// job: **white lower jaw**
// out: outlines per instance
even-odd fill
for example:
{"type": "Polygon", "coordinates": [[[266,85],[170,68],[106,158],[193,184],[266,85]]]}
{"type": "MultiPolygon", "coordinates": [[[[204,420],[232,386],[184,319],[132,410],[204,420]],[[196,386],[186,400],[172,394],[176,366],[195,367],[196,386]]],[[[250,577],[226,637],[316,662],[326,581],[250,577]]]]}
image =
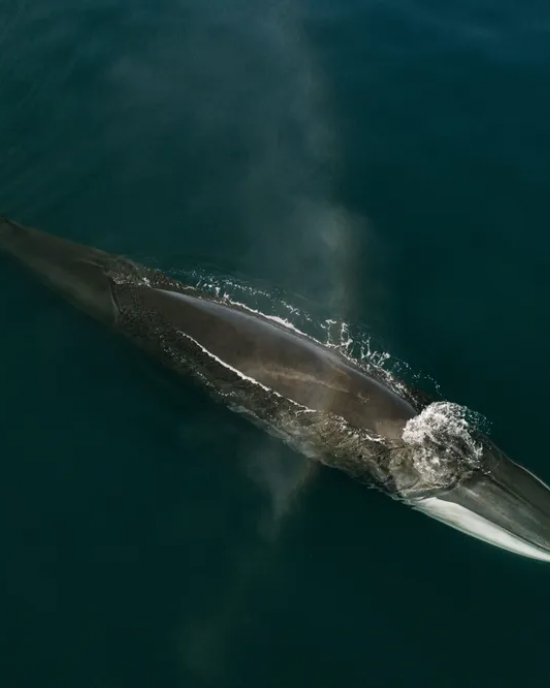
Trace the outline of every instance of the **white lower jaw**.
{"type": "Polygon", "coordinates": [[[422,512],[431,517],[480,540],[514,553],[539,560],[550,562],[550,553],[526,542],[514,536],[504,529],[469,510],[459,505],[432,497],[412,505],[414,509],[422,512]]]}

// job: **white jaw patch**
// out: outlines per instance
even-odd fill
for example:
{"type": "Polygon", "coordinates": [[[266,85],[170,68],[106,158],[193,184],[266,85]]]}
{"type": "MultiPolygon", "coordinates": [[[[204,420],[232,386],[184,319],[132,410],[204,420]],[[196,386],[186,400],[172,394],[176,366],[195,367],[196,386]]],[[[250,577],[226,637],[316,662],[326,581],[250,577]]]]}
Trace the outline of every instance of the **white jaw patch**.
{"type": "Polygon", "coordinates": [[[550,562],[550,553],[513,535],[507,531],[475,513],[457,504],[434,498],[428,498],[414,505],[414,509],[423,513],[452,527],[478,539],[511,552],[527,557],[544,561],[550,562]]]}

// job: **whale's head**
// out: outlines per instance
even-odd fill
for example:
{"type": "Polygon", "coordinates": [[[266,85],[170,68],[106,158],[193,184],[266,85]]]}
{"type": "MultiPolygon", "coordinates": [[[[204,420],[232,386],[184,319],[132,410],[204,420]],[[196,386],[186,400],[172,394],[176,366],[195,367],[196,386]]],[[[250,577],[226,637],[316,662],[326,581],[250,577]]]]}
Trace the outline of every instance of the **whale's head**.
{"type": "Polygon", "coordinates": [[[393,452],[392,473],[396,494],[413,508],[454,528],[493,545],[524,556],[550,562],[550,488],[541,480],[526,469],[513,461],[481,433],[472,431],[459,408],[451,404],[439,403],[430,406],[405,427],[401,449],[393,452]]]}
{"type": "Polygon", "coordinates": [[[455,528],[486,542],[524,556],[550,562],[550,488],[541,480],[525,468],[515,463],[497,448],[487,442],[482,453],[482,468],[472,471],[450,488],[410,504],[416,509],[455,528]]]}

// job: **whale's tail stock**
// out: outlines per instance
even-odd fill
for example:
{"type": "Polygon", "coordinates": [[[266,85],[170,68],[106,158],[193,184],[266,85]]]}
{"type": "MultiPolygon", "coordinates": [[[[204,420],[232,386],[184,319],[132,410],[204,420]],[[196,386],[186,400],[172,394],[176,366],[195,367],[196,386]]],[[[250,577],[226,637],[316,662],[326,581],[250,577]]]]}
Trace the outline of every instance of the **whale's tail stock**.
{"type": "Polygon", "coordinates": [[[109,253],[54,236],[45,232],[21,225],[0,215],[0,251],[10,255],[33,273],[45,284],[76,306],[90,315],[109,324],[114,324],[116,311],[113,301],[110,282],[106,272],[114,257],[109,253]]]}

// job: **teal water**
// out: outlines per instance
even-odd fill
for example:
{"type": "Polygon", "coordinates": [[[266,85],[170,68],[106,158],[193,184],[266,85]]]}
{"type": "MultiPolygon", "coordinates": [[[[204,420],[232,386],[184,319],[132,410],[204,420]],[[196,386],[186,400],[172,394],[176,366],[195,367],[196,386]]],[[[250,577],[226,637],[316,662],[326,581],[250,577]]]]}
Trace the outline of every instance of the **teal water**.
{"type": "MultiPolygon", "coordinates": [[[[279,1],[103,0],[3,0],[0,14],[0,212],[35,226],[173,271],[193,269],[292,300],[322,321],[329,316],[365,327],[387,353],[439,384],[444,395],[481,413],[491,422],[491,436],[513,457],[550,481],[547,410],[550,273],[550,10],[543,3],[320,0],[279,1]]],[[[0,264],[0,520],[0,686],[8,688],[123,688],[347,686],[530,686],[547,684],[550,605],[550,567],[478,543],[327,470],[311,473],[299,457],[184,384],[179,385],[132,349],[49,294],[4,259],[0,264]]]]}

